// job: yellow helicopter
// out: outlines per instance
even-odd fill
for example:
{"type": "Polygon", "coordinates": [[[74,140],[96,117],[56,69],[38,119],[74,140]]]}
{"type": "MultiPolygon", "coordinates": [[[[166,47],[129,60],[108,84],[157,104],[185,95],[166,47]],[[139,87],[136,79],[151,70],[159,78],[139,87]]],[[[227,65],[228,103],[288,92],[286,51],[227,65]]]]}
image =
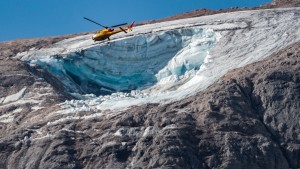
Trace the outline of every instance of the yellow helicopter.
{"type": "Polygon", "coordinates": [[[106,39],[110,40],[110,36],[118,33],[123,32],[127,33],[127,31],[132,31],[132,28],[134,24],[134,22],[132,22],[127,28],[123,28],[120,26],[127,25],[127,23],[120,24],[116,25],[110,27],[104,26],[88,18],[84,17],[84,19],[85,19],[102,27],[106,29],[99,30],[95,35],[93,35],[92,39],[95,41],[102,41],[106,39]],[[116,30],[113,28],[118,27],[120,28],[116,30]]]}

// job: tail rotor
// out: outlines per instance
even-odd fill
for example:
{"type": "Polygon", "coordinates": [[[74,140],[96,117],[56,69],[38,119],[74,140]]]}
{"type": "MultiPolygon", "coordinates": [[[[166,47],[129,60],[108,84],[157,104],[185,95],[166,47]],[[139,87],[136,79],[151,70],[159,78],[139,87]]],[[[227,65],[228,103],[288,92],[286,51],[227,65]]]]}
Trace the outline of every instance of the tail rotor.
{"type": "Polygon", "coordinates": [[[129,32],[132,31],[132,28],[135,22],[134,20],[128,27],[127,29],[129,32]]]}

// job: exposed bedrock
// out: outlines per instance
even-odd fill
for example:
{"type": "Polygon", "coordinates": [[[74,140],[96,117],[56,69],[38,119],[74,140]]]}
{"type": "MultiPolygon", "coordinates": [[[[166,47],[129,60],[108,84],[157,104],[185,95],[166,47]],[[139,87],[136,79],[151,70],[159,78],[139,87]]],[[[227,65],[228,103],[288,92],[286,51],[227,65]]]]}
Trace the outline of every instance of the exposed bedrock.
{"type": "Polygon", "coordinates": [[[210,168],[279,169],[291,168],[295,169],[300,167],[300,137],[299,133],[300,91],[300,43],[298,42],[264,60],[230,72],[211,86],[205,91],[183,100],[165,105],[152,104],[132,107],[126,111],[115,113],[108,112],[93,112],[98,114],[105,113],[105,116],[96,116],[92,118],[84,118],[92,112],[82,112],[77,114],[80,118],[69,120],[66,117],[64,122],[58,123],[47,123],[48,119],[32,121],[29,125],[23,124],[23,128],[14,129],[16,124],[4,125],[0,130],[7,135],[0,139],[0,165],[4,168],[151,168],[201,168],[206,169],[210,168]]]}

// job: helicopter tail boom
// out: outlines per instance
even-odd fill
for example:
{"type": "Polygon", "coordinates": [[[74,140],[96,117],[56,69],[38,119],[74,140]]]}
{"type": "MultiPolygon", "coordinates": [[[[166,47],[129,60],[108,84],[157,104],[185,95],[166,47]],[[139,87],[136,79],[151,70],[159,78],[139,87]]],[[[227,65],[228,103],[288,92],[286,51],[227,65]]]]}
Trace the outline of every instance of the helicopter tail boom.
{"type": "Polygon", "coordinates": [[[127,29],[128,31],[132,31],[132,28],[135,22],[134,20],[128,27],[127,29]]]}

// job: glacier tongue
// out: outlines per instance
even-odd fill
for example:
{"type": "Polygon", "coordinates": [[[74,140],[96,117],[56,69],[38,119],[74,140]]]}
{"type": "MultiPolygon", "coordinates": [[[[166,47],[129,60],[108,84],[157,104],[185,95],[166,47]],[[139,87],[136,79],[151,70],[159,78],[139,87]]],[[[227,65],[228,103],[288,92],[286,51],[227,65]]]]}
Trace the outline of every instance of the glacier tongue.
{"type": "Polygon", "coordinates": [[[62,41],[51,48],[30,51],[26,53],[21,53],[15,57],[34,64],[40,65],[51,72],[63,82],[67,90],[80,99],[66,102],[65,106],[70,112],[120,108],[141,103],[167,101],[181,99],[196,92],[203,90],[230,70],[258,61],[296,41],[300,40],[300,8],[292,8],[288,9],[279,9],[238,12],[172,21],[135,27],[134,31],[125,35],[117,34],[109,44],[94,44],[89,35],[80,36],[62,41]]]}

